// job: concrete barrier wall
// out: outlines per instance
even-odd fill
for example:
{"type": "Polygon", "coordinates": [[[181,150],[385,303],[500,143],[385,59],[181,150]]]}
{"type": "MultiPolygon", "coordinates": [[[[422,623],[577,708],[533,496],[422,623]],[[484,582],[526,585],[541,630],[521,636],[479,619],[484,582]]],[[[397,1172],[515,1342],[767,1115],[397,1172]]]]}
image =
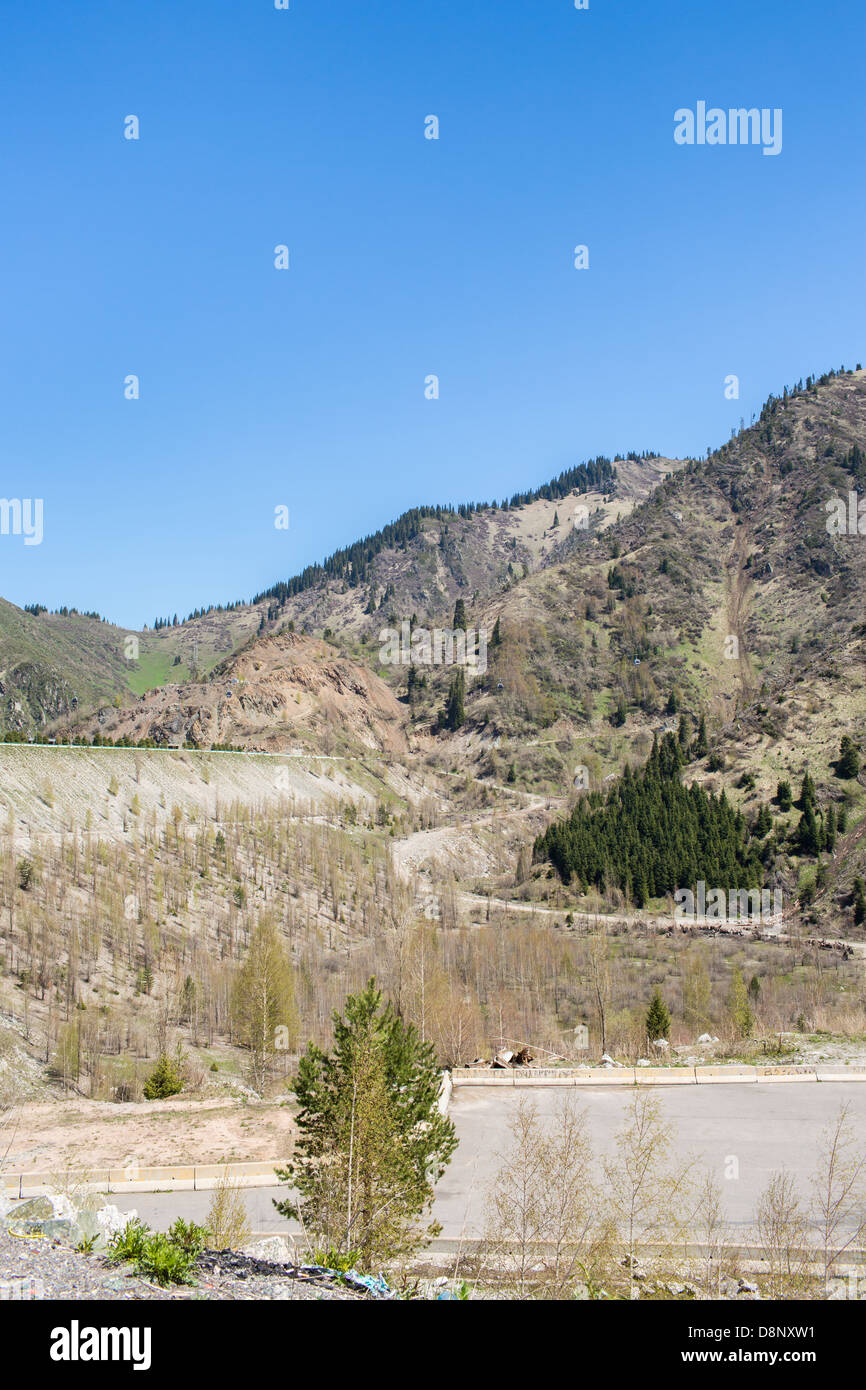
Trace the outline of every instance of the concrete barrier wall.
{"type": "Polygon", "coordinates": [[[457,1068],[451,1073],[453,1086],[490,1087],[583,1086],[754,1084],[796,1082],[837,1082],[866,1081],[866,1068],[855,1069],[825,1064],[818,1067],[754,1066],[645,1067],[587,1068],[521,1068],[489,1070],[470,1068],[457,1068]]]}
{"type": "Polygon", "coordinates": [[[283,1166],[287,1159],[206,1165],[182,1165],[128,1166],[124,1169],[56,1171],[49,1173],[0,1173],[0,1190],[13,1199],[32,1197],[64,1185],[84,1187],[94,1191],[124,1193],[165,1191],[208,1190],[215,1188],[226,1174],[242,1187],[275,1186],[278,1181],[274,1170],[283,1166]]]}

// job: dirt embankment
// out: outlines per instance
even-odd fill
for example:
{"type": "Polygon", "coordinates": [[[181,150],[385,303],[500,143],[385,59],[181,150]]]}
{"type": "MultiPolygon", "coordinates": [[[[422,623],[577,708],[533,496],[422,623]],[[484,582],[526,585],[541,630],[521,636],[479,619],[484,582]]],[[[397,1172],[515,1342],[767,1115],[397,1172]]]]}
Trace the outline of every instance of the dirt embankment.
{"type": "Polygon", "coordinates": [[[294,1128],[291,1107],[284,1101],[243,1102],[230,1097],[194,1101],[180,1099],[129,1104],[83,1100],[25,1103],[16,1109],[3,1133],[3,1166],[8,1172],[78,1172],[84,1177],[88,1171],[101,1168],[265,1160],[288,1155],[292,1149],[294,1128]]]}

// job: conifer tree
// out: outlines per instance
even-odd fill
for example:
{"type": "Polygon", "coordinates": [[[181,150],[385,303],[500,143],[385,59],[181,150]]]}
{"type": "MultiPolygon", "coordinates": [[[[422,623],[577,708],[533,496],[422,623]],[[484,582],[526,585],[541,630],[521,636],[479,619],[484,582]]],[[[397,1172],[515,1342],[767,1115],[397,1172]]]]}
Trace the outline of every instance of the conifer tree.
{"type": "Polygon", "coordinates": [[[813,857],[819,854],[821,849],[821,835],[811,800],[807,800],[797,828],[795,838],[797,851],[800,855],[813,857]]]}
{"type": "Polygon", "coordinates": [[[692,754],[695,759],[699,759],[707,755],[708,749],[708,744],[705,715],[702,712],[699,722],[698,732],[692,750],[692,754]]]}
{"type": "Polygon", "coordinates": [[[824,849],[829,853],[833,852],[835,845],[837,826],[836,813],[835,806],[831,803],[828,809],[825,820],[824,833],[824,849]]]}
{"type": "Polygon", "coordinates": [[[649,1006],[646,1018],[646,1031],[649,1041],[653,1042],[660,1039],[668,1039],[670,1034],[671,1020],[669,1011],[663,1000],[658,986],[654,992],[649,1006]]]}
{"type": "Polygon", "coordinates": [[[281,1181],[293,1184],[298,1196],[274,1204],[282,1214],[300,1220],[323,1247],[347,1254],[355,1251],[362,1269],[377,1270],[381,1262],[410,1252],[441,1229],[432,1221],[423,1231],[418,1224],[429,1215],[435,1188],[457,1145],[453,1123],[439,1111],[440,1072],[431,1045],[421,1042],[413,1026],[405,1024],[386,1003],[372,978],[360,994],[347,997],[343,1015],[333,1014],[334,1046],[328,1054],[311,1043],[302,1057],[292,1087],[300,1107],[296,1122],[299,1132],[293,1161],[277,1174],[281,1181]]]}
{"type": "Polygon", "coordinates": [[[841,740],[839,757],[835,765],[836,775],[840,778],[848,780],[858,777],[860,769],[860,759],[857,750],[850,737],[846,735],[841,740]]]}
{"type": "Polygon", "coordinates": [[[465,676],[461,666],[457,671],[450,685],[446,704],[445,717],[446,727],[452,731],[458,730],[465,722],[465,676]]]}

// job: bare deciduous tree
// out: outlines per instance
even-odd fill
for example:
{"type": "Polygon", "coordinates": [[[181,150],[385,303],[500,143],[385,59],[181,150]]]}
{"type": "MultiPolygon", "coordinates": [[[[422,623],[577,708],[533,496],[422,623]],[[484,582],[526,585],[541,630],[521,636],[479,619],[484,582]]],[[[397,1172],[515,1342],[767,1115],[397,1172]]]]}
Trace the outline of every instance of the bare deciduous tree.
{"type": "Polygon", "coordinates": [[[669,1251],[687,1231],[694,1204],[691,1162],[678,1163],[673,1156],[673,1134],[670,1126],[664,1122],[658,1098],[645,1089],[637,1089],[631,1101],[625,1124],[618,1134],[614,1155],[605,1161],[608,1199],[619,1242],[626,1255],[630,1297],[636,1297],[635,1268],[639,1246],[655,1246],[657,1264],[666,1261],[669,1251]]]}
{"type": "Polygon", "coordinates": [[[821,1135],[818,1166],[812,1177],[813,1209],[821,1245],[823,1278],[826,1290],[840,1260],[847,1250],[861,1246],[866,1235],[866,1150],[858,1140],[850,1119],[850,1104],[841,1105],[834,1123],[827,1127],[821,1135]]]}
{"type": "Polygon", "coordinates": [[[759,1200],[757,1210],[757,1234],[762,1256],[768,1268],[760,1279],[768,1296],[775,1299],[784,1299],[803,1295],[808,1285],[809,1241],[809,1222],[802,1207],[793,1176],[784,1170],[773,1173],[759,1200]]]}
{"type": "Polygon", "coordinates": [[[562,1101],[550,1126],[543,1126],[535,1106],[522,1097],[512,1122],[510,1148],[500,1156],[501,1166],[488,1197],[485,1218],[485,1251],[487,1264],[495,1270],[503,1289],[516,1299],[570,1297],[579,1281],[594,1282],[608,1257],[610,1229],[601,1207],[599,1190],[592,1178],[593,1152],[584,1112],[568,1099],[562,1101]]]}

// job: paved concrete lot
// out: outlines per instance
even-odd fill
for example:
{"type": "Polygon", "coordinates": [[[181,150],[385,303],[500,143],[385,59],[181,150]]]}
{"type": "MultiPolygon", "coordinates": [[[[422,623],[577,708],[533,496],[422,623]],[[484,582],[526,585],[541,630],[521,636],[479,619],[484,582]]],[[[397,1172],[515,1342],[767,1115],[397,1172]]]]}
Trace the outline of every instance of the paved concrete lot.
{"type": "MultiPolygon", "coordinates": [[[[742,1228],[752,1223],[757,1200],[773,1170],[784,1166],[800,1182],[805,1197],[809,1174],[815,1166],[821,1130],[834,1121],[843,1102],[850,1102],[852,1122],[866,1147],[866,1083],[844,1084],[771,1083],[765,1084],[652,1088],[651,1094],[659,1099],[664,1117],[676,1131],[676,1153],[683,1158],[693,1153],[721,1181],[729,1223],[742,1228]],[[735,1156],[739,1163],[739,1179],[724,1179],[726,1157],[735,1156]]],[[[550,1117],[564,1098],[586,1110],[596,1152],[611,1154],[634,1092],[631,1088],[582,1089],[560,1088],[479,1088],[457,1086],[449,1110],[461,1142],[437,1190],[436,1213],[446,1237],[477,1234],[483,1215],[485,1190],[502,1164],[497,1155],[509,1148],[509,1122],[522,1098],[532,1101],[541,1117],[550,1117]]]]}
{"type": "MultiPolygon", "coordinates": [[[[676,1153],[683,1158],[691,1154],[720,1177],[730,1225],[743,1230],[753,1222],[756,1202],[772,1171],[783,1166],[799,1181],[804,1196],[808,1195],[808,1178],[816,1163],[820,1131],[834,1121],[843,1102],[850,1103],[853,1124],[866,1147],[866,1083],[777,1084],[697,1086],[651,1089],[676,1133],[676,1153]],[[731,1155],[739,1161],[739,1178],[725,1180],[725,1162],[731,1155]]],[[[509,1143],[508,1124],[521,1098],[532,1101],[542,1117],[550,1117],[564,1100],[586,1109],[597,1152],[614,1153],[616,1131],[621,1127],[633,1093],[632,1088],[477,1088],[461,1086],[455,1089],[450,1109],[461,1143],[437,1191],[435,1213],[443,1228],[443,1238],[473,1237],[480,1233],[486,1189],[494,1177],[509,1143]]],[[[164,1229],[179,1215],[203,1221],[210,1205],[211,1192],[114,1194],[109,1199],[122,1210],[136,1209],[143,1220],[164,1229]]],[[[282,1188],[249,1188],[244,1195],[253,1231],[287,1233],[293,1227],[273,1209],[272,1199],[286,1197],[282,1188]]]]}

